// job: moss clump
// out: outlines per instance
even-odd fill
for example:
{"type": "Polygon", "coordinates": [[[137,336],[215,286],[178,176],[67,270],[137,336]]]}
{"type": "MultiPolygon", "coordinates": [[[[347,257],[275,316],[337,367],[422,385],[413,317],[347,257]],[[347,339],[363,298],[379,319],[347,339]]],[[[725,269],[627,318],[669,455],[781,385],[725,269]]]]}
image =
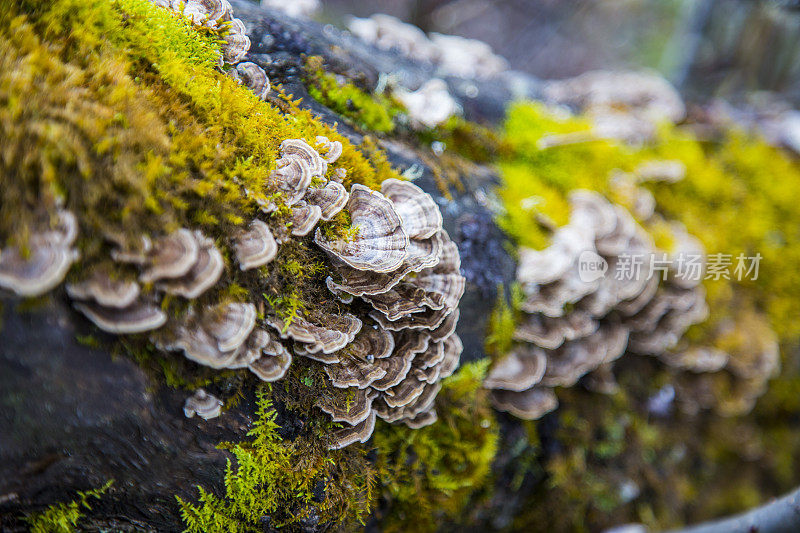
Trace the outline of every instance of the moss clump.
{"type": "Polygon", "coordinates": [[[84,516],[84,510],[91,510],[89,503],[90,499],[100,499],[110,488],[114,481],[110,480],[100,488],[77,492],[77,499],[70,502],[53,504],[45,510],[30,516],[25,519],[29,526],[31,533],[70,533],[77,530],[78,523],[84,516]]]}
{"type": "MultiPolygon", "coordinates": [[[[178,498],[181,514],[188,531],[198,533],[233,532],[259,530],[266,526],[278,528],[301,524],[339,524],[363,522],[368,513],[374,486],[374,473],[366,462],[361,461],[357,469],[351,463],[362,458],[358,450],[325,452],[321,440],[300,437],[291,442],[283,440],[280,435],[275,413],[268,395],[270,390],[265,386],[258,389],[256,418],[248,435],[251,439],[236,443],[224,443],[219,446],[231,450],[236,460],[235,466],[229,462],[225,474],[225,494],[219,497],[199,487],[199,504],[193,504],[178,498]]],[[[330,429],[327,423],[316,429],[321,432],[330,429]]]]}
{"type": "Polygon", "coordinates": [[[306,81],[309,93],[313,98],[337,113],[351,121],[361,129],[382,133],[392,133],[395,128],[394,118],[404,111],[402,106],[390,97],[380,94],[371,94],[360,89],[350,82],[340,82],[335,75],[325,72],[321,58],[316,55],[308,59],[306,67],[306,81]]]}
{"type": "Polygon", "coordinates": [[[414,431],[404,426],[379,424],[374,435],[374,444],[378,451],[377,466],[380,472],[380,487],[385,499],[385,509],[380,512],[382,529],[386,531],[435,531],[440,524],[468,523],[468,504],[487,490],[490,479],[490,465],[497,451],[498,429],[488,402],[487,392],[480,387],[489,362],[485,360],[462,366],[456,374],[444,380],[443,387],[436,400],[439,419],[435,424],[414,431]]]}
{"type": "MultiPolygon", "coordinates": [[[[601,191],[613,201],[626,205],[608,180],[616,171],[631,172],[642,163],[655,159],[680,161],[687,169],[686,178],[676,183],[645,183],[654,194],[658,212],[667,219],[679,220],[702,241],[708,254],[731,254],[733,261],[730,278],[704,281],[711,315],[706,322],[692,328],[686,337],[693,342],[715,345],[746,362],[758,346],[757,338],[770,338],[763,316],[778,334],[785,354],[796,346],[800,333],[796,319],[800,295],[791,275],[800,257],[800,218],[795,207],[800,195],[800,162],[757,138],[732,130],[713,140],[698,140],[685,128],[664,126],[654,142],[637,149],[587,137],[588,124],[581,119],[555,116],[537,104],[519,104],[509,111],[499,164],[504,184],[498,192],[507,208],[500,221],[520,245],[540,248],[548,245],[552,227],[566,223],[568,213],[567,194],[576,187],[601,191]],[[753,256],[761,253],[759,279],[736,279],[733,269],[738,255],[753,256]]],[[[518,517],[516,525],[545,524],[553,530],[600,529],[625,521],[639,521],[659,530],[730,513],[796,486],[800,451],[795,414],[800,407],[796,392],[800,386],[797,365],[784,355],[782,375],[773,382],[750,415],[724,418],[709,412],[688,416],[675,412],[662,419],[651,419],[647,414],[647,401],[673,379],[669,370],[649,359],[627,356],[614,366],[621,391],[610,398],[576,389],[561,390],[557,441],[562,449],[544,465],[547,482],[530,498],[529,511],[518,517]],[[628,480],[636,481],[637,491],[631,491],[628,480]]],[[[662,249],[671,249],[671,236],[663,224],[642,223],[662,249]]],[[[508,309],[499,306],[492,335],[502,339],[508,328],[508,309]]],[[[725,403],[728,395],[723,378],[716,394],[725,403]]],[[[530,424],[532,436],[538,424],[530,424]]]]}

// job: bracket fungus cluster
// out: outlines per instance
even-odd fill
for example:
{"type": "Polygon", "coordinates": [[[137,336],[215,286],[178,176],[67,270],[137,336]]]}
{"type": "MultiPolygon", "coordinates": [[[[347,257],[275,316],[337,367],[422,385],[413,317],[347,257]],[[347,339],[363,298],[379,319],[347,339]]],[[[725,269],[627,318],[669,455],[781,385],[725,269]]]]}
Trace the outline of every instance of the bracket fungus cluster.
{"type": "Polygon", "coordinates": [[[364,41],[384,50],[395,50],[412,59],[436,65],[439,75],[452,76],[471,79],[491,77],[507,70],[509,65],[504,58],[495,54],[489,45],[481,41],[457,36],[434,33],[427,35],[419,28],[386,14],[375,14],[367,18],[352,17],[348,23],[348,29],[355,35],[364,41]]]}
{"type": "Polygon", "coordinates": [[[220,33],[222,55],[219,66],[230,65],[228,73],[238,83],[252,90],[254,94],[260,98],[265,99],[270,90],[270,81],[265,71],[255,63],[243,60],[252,46],[244,24],[240,19],[233,17],[233,10],[228,0],[150,0],[157,5],[175,11],[190,19],[193,24],[205,27],[220,33]]]}
{"type": "Polygon", "coordinates": [[[587,116],[593,122],[593,133],[599,137],[617,139],[634,144],[638,144],[654,138],[659,124],[663,122],[678,123],[684,118],[686,111],[683,101],[676,89],[666,80],[653,72],[619,71],[590,71],[573,78],[547,82],[543,88],[544,100],[552,104],[569,106],[587,116]]]}
{"type": "Polygon", "coordinates": [[[316,233],[315,242],[328,253],[334,266],[335,276],[328,277],[328,286],[341,301],[352,302],[353,309],[364,309],[364,316],[352,342],[329,351],[318,346],[305,355],[323,363],[332,385],[319,400],[318,407],[344,426],[334,434],[333,449],[368,439],[374,427],[376,416],[390,422],[403,422],[414,429],[435,422],[434,400],[440,388],[439,381],[453,373],[458,365],[462,344],[455,332],[458,316],[457,306],[465,288],[465,279],[461,276],[458,250],[442,227],[441,214],[432,198],[412,183],[390,179],[383,182],[381,194],[356,184],[351,190],[346,209],[359,232],[353,240],[329,239],[321,231],[316,233]]]}
{"type": "MultiPolygon", "coordinates": [[[[587,385],[601,392],[613,391],[616,385],[610,370],[612,363],[627,352],[657,357],[680,374],[694,374],[684,380],[686,390],[703,386],[707,377],[695,379],[698,374],[711,375],[735,364],[728,355],[712,348],[687,346],[679,341],[689,327],[706,319],[708,312],[703,285],[703,247],[680,224],[672,224],[674,246],[669,252],[660,252],[645,231],[623,207],[611,203],[597,193],[579,190],[570,195],[571,213],[569,223],[554,232],[551,245],[543,250],[521,249],[517,276],[526,299],[519,305],[523,316],[514,333],[517,343],[509,353],[495,364],[485,381],[496,408],[526,419],[537,419],[556,407],[555,387],[571,387],[588,374],[587,385]]],[[[755,380],[772,374],[777,352],[776,345],[770,343],[759,352],[765,355],[752,365],[750,376],[755,380]]]]}
{"type": "Polygon", "coordinates": [[[78,233],[78,224],[74,215],[67,210],[57,210],[52,217],[47,217],[39,230],[32,232],[27,241],[14,246],[7,246],[0,250],[0,288],[8,290],[20,296],[33,297],[46,293],[61,283],[72,265],[79,257],[78,251],[72,247],[78,233]]]}
{"type": "Polygon", "coordinates": [[[186,399],[183,410],[186,417],[190,418],[196,415],[206,420],[218,417],[220,415],[223,402],[213,395],[208,393],[203,389],[197,389],[191,396],[186,399]]]}
{"type": "Polygon", "coordinates": [[[395,95],[403,104],[407,108],[412,124],[423,127],[432,128],[444,122],[452,115],[460,112],[460,106],[450,94],[446,82],[436,77],[426,82],[414,92],[401,88],[395,89],[395,95]]]}

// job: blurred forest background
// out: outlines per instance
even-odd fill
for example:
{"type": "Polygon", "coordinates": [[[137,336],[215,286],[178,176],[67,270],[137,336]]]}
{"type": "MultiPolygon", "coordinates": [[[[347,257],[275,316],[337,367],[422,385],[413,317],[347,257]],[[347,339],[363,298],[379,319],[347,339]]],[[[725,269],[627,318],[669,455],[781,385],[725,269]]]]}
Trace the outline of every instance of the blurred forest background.
{"type": "Polygon", "coordinates": [[[369,0],[322,0],[323,10],[321,20],[340,21],[349,14],[362,17],[377,13],[394,15],[427,31],[461,35],[487,42],[515,68],[545,79],[569,77],[594,69],[651,68],[660,72],[690,100],[707,101],[717,96],[736,103],[758,91],[774,92],[797,107],[800,102],[800,1],[710,0],[369,0]]]}

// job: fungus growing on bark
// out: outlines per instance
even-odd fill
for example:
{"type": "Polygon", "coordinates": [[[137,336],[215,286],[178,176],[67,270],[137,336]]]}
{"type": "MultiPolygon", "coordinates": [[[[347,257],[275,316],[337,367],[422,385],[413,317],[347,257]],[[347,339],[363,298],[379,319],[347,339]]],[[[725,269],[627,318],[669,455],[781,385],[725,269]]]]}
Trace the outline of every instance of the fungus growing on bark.
{"type": "Polygon", "coordinates": [[[135,281],[128,279],[114,279],[109,272],[103,269],[94,269],[91,274],[79,282],[66,284],[66,292],[73,300],[90,300],[105,307],[116,308],[124,308],[134,303],[140,294],[140,286],[135,281]]]}
{"type": "Polygon", "coordinates": [[[140,259],[144,264],[145,269],[140,276],[140,280],[144,283],[149,283],[164,279],[173,279],[182,277],[188,274],[190,270],[197,262],[200,247],[193,233],[189,229],[182,228],[170,234],[159,238],[154,243],[152,248],[140,259]]]}
{"type": "Polygon", "coordinates": [[[291,233],[296,236],[305,236],[314,228],[321,218],[321,210],[319,206],[310,204],[302,200],[292,206],[291,223],[291,233]]]}
{"type": "Polygon", "coordinates": [[[371,436],[375,427],[376,415],[372,410],[365,420],[355,425],[349,425],[345,424],[343,428],[335,430],[331,436],[332,442],[328,449],[340,449],[356,442],[366,442],[371,436]]]}
{"type": "Polygon", "coordinates": [[[248,365],[248,369],[263,381],[268,382],[276,381],[284,377],[292,362],[292,355],[284,345],[270,335],[267,343],[261,350],[261,356],[253,362],[248,365]]]}
{"type": "Polygon", "coordinates": [[[158,307],[149,303],[136,301],[123,308],[107,307],[93,301],[74,302],[73,307],[92,321],[97,327],[106,332],[117,334],[129,334],[140,333],[157,329],[164,325],[167,320],[166,314],[158,307]]]}
{"type": "Polygon", "coordinates": [[[635,143],[640,143],[655,136],[657,124],[666,121],[676,123],[683,119],[686,111],[685,106],[678,92],[662,76],[649,72],[626,72],[590,71],[573,78],[548,82],[543,89],[545,100],[555,104],[570,105],[593,119],[595,132],[598,136],[613,138],[635,143]]]}
{"type": "Polygon", "coordinates": [[[281,158],[279,165],[282,160],[298,160],[304,162],[307,166],[312,176],[321,177],[325,175],[327,168],[327,163],[314,148],[302,139],[287,139],[282,142],[280,146],[281,158]]]}
{"type": "Polygon", "coordinates": [[[410,91],[403,89],[396,90],[396,97],[406,108],[413,124],[425,128],[433,128],[447,120],[451,116],[460,112],[460,106],[450,94],[446,82],[438,77],[425,82],[417,91],[410,91]]]}
{"type": "Polygon", "coordinates": [[[315,405],[330,416],[334,422],[344,422],[350,425],[356,425],[367,419],[372,411],[372,402],[378,394],[374,391],[367,389],[358,390],[351,394],[340,389],[331,389],[323,393],[315,405]]]}
{"type": "Polygon", "coordinates": [[[442,216],[433,198],[417,186],[409,182],[391,178],[381,183],[381,191],[384,196],[393,202],[396,213],[400,216],[404,230],[410,239],[428,239],[441,230],[442,226],[442,216]]]}
{"type": "Polygon", "coordinates": [[[324,151],[323,159],[329,164],[334,164],[343,153],[343,146],[341,142],[337,141],[330,141],[326,136],[316,136],[316,145],[321,146],[321,150],[324,151]]]}
{"type": "Polygon", "coordinates": [[[201,388],[196,390],[193,395],[187,398],[184,404],[183,410],[186,417],[190,418],[196,415],[206,420],[218,417],[221,413],[223,402],[218,399],[201,388]]]}
{"type": "Polygon", "coordinates": [[[224,269],[224,261],[222,255],[216,247],[213,240],[206,237],[199,231],[194,231],[194,238],[198,245],[197,260],[185,275],[178,278],[161,281],[156,284],[158,288],[170,294],[178,295],[188,299],[196,298],[217,283],[224,269]]]}
{"type": "Polygon", "coordinates": [[[255,63],[247,61],[238,63],[235,67],[231,69],[230,74],[238,83],[248,88],[258,97],[262,100],[266,98],[271,88],[269,79],[265,71],[255,63]]]}
{"type": "Polygon", "coordinates": [[[317,353],[330,354],[339,350],[351,343],[361,329],[363,321],[351,314],[345,313],[341,315],[326,315],[323,321],[325,325],[316,325],[302,317],[295,317],[288,327],[280,320],[274,317],[267,317],[267,323],[279,331],[282,338],[291,338],[298,342],[303,344],[303,349],[309,353],[317,353]]]}
{"type": "Polygon", "coordinates": [[[535,420],[554,410],[558,407],[558,400],[552,389],[534,387],[521,392],[517,392],[499,389],[492,390],[490,398],[496,409],[507,412],[519,418],[530,420],[535,420]]]}
{"type": "Polygon", "coordinates": [[[485,379],[484,384],[487,388],[508,390],[520,392],[530,388],[539,383],[544,375],[547,362],[547,357],[543,350],[536,347],[526,347],[511,352],[495,364],[485,379]]]}
{"type": "Polygon", "coordinates": [[[320,208],[321,215],[321,219],[326,221],[330,220],[340,212],[344,208],[347,203],[349,196],[343,185],[334,181],[329,181],[324,187],[316,188],[309,188],[304,197],[305,201],[309,204],[320,208]]]}
{"type": "Polygon", "coordinates": [[[352,267],[361,270],[380,273],[393,271],[400,266],[407,255],[408,237],[402,227],[401,220],[394,208],[392,202],[381,194],[361,185],[354,185],[351,190],[349,199],[345,208],[351,216],[352,225],[358,228],[358,234],[351,240],[336,239],[330,241],[319,228],[314,239],[317,244],[330,255],[335,257],[352,267]]]}
{"type": "Polygon", "coordinates": [[[248,270],[266,265],[274,259],[278,250],[278,246],[272,233],[266,223],[255,218],[250,224],[247,231],[244,231],[236,237],[233,244],[237,259],[241,270],[248,270]]]}
{"type": "MultiPolygon", "coordinates": [[[[540,390],[558,386],[572,387],[584,376],[602,368],[605,373],[604,383],[611,383],[610,364],[628,349],[645,355],[660,356],[675,346],[689,326],[703,320],[706,316],[705,293],[696,280],[678,279],[670,273],[663,281],[651,268],[650,257],[659,253],[652,240],[624,208],[610,203],[597,193],[586,191],[575,191],[570,194],[571,215],[567,225],[555,230],[551,246],[543,250],[523,250],[517,273],[525,298],[519,307],[523,314],[513,334],[513,339],[543,350],[546,361],[544,375],[529,388],[540,390]],[[632,276],[620,276],[627,258],[639,257],[642,262],[632,276]],[[597,266],[597,270],[588,273],[580,268],[588,261],[597,266]]],[[[671,254],[664,255],[666,265],[673,265],[679,253],[702,253],[699,243],[680,226],[672,226],[677,245],[671,254]]],[[[527,409],[510,395],[503,393],[495,403],[501,410],[505,405],[519,413],[542,413],[546,411],[536,408],[527,409]]],[[[504,382],[492,376],[486,383],[487,388],[504,389],[504,382]]],[[[521,347],[516,347],[506,362],[510,369],[521,347]]],[[[613,385],[600,387],[612,391],[613,385]]]]}
{"type": "Polygon", "coordinates": [[[58,211],[58,223],[55,229],[46,228],[30,235],[26,245],[26,252],[15,246],[7,246],[0,251],[0,287],[11,291],[18,295],[27,297],[38,296],[53,289],[63,280],[71,266],[78,259],[79,253],[71,247],[77,235],[77,221],[69,211],[58,211]]]}

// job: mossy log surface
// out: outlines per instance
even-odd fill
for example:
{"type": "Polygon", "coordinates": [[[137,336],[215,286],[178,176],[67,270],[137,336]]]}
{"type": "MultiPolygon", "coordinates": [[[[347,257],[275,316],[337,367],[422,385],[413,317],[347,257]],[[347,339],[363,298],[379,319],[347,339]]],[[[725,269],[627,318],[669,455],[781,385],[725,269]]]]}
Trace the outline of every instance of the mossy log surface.
{"type": "MultiPolygon", "coordinates": [[[[1,299],[2,311],[0,354],[0,528],[4,531],[28,531],[24,518],[55,503],[73,500],[77,491],[93,489],[114,479],[113,489],[92,504],[92,509],[81,522],[81,530],[150,531],[178,531],[184,529],[175,496],[193,502],[199,485],[218,495],[224,494],[223,474],[232,454],[216,446],[222,441],[237,442],[244,438],[255,416],[254,391],[245,392],[245,400],[210,422],[183,416],[184,392],[170,387],[127,357],[96,346],[97,331],[70,307],[62,287],[33,303],[11,298],[1,299]]],[[[469,281],[467,291],[461,302],[458,332],[465,344],[462,362],[484,359],[484,333],[499,285],[511,286],[515,264],[503,246],[504,236],[477,198],[498,184],[498,177],[489,169],[476,166],[459,176],[459,182],[444,186],[411,141],[386,137],[377,142],[400,172],[413,168],[420,174],[415,182],[435,197],[442,209],[447,230],[460,245],[467,239],[476,253],[462,255],[462,268],[469,281]],[[478,221],[479,231],[463,232],[463,226],[478,221]]],[[[247,26],[254,45],[248,59],[267,67],[272,82],[297,98],[323,122],[333,124],[357,146],[365,142],[364,136],[338,115],[309,97],[300,75],[306,54],[320,54],[335,68],[345,68],[364,73],[366,84],[376,84],[378,70],[402,72],[420,84],[432,73],[393,54],[376,54],[354,39],[310,22],[297,22],[277,12],[262,10],[249,3],[234,1],[234,9],[247,26]],[[258,52],[267,22],[297,36],[309,45],[302,55],[285,52],[271,56],[258,52]]],[[[493,94],[487,89],[476,109],[492,111],[476,118],[500,120],[511,94],[493,94]]],[[[291,419],[276,405],[282,435],[303,422],[291,419]]],[[[298,527],[308,531],[327,529],[330,524],[308,523],[298,527]]],[[[110,339],[101,338],[100,346],[111,346],[110,339]]]]}

